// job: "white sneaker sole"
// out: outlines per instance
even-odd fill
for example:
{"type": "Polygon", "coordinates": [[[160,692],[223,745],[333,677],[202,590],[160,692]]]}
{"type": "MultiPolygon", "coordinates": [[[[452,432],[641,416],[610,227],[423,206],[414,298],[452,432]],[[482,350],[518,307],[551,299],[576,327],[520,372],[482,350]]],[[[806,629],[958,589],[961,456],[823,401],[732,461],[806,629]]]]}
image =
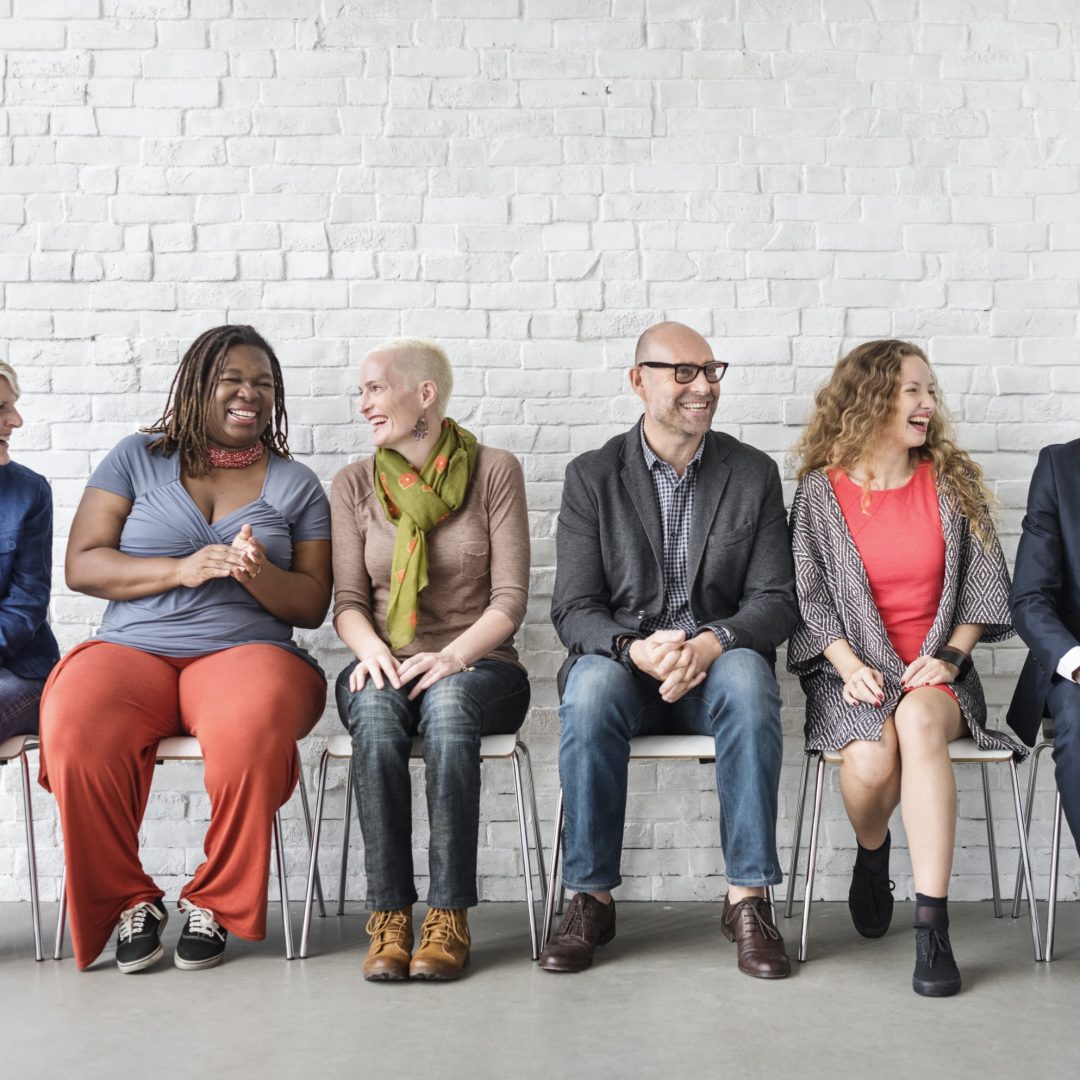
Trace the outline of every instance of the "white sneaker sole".
{"type": "Polygon", "coordinates": [[[177,968],[181,970],[200,970],[210,968],[219,964],[223,961],[224,951],[212,957],[202,960],[195,961],[183,959],[178,953],[174,953],[174,963],[177,968]]]}
{"type": "Polygon", "coordinates": [[[130,974],[142,971],[154,965],[164,955],[164,946],[159,942],[157,949],[151,954],[138,960],[125,963],[117,961],[116,965],[119,971],[124,974],[130,974]]]}

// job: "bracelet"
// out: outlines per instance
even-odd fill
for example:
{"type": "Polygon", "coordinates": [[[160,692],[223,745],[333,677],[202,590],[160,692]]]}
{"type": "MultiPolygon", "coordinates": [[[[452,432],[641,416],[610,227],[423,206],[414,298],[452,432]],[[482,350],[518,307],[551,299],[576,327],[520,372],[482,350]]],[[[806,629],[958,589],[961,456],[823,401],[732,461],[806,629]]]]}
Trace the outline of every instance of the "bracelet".
{"type": "Polygon", "coordinates": [[[961,681],[971,669],[973,665],[970,655],[952,646],[943,646],[934,652],[935,658],[951,664],[959,669],[955,681],[961,681]]]}
{"type": "Polygon", "coordinates": [[[460,664],[459,673],[464,672],[475,672],[476,670],[475,666],[465,664],[461,657],[454,650],[444,647],[443,652],[448,654],[460,664]]]}

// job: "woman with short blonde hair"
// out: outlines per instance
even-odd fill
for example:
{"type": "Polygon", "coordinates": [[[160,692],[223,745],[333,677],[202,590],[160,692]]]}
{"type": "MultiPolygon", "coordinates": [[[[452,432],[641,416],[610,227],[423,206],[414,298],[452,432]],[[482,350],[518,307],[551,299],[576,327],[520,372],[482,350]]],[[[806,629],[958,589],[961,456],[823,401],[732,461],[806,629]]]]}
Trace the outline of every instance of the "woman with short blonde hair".
{"type": "Polygon", "coordinates": [[[342,721],[351,733],[358,811],[364,836],[371,940],[363,977],[375,981],[457,978],[470,955],[467,909],[477,904],[476,875],[481,735],[517,732],[529,706],[529,683],[512,641],[525,614],[528,593],[529,537],[522,469],[513,454],[486,446],[445,413],[452,386],[451,368],[443,350],[432,342],[402,338],[374,348],[361,363],[359,412],[371,428],[375,454],[338,472],[331,491],[335,587],[334,626],[355,657],[337,679],[337,702],[342,721]],[[429,830],[427,912],[415,956],[411,907],[418,898],[413,875],[409,754],[414,735],[423,736],[429,830]]]}

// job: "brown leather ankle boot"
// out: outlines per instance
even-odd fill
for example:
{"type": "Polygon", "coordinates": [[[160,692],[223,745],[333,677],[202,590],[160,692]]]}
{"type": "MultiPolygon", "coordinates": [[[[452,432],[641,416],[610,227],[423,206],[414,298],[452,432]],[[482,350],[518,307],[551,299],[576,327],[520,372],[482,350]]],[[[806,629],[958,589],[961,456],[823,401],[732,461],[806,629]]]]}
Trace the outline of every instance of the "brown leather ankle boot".
{"type": "Polygon", "coordinates": [[[371,937],[368,953],[363,966],[363,978],[372,981],[393,981],[409,979],[410,960],[414,939],[412,920],[412,906],[389,911],[377,911],[372,914],[366,926],[366,931],[371,937]]]}
{"type": "Polygon", "coordinates": [[[438,980],[450,980],[457,979],[468,962],[471,940],[467,922],[467,909],[453,910],[430,908],[421,929],[421,943],[409,967],[410,977],[415,979],[438,980]]]}

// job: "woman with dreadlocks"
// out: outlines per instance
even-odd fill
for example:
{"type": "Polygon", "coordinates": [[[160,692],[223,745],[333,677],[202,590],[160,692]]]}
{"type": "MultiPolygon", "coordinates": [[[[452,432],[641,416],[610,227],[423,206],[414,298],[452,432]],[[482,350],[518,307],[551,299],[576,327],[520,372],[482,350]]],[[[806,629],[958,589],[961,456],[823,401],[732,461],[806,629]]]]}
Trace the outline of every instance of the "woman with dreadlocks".
{"type": "Polygon", "coordinates": [[[162,891],[141,866],[137,841],[160,738],[194,734],[202,746],[211,813],[203,863],[182,891],[179,906],[188,916],[175,953],[176,967],[193,971],[220,963],[229,931],[252,941],[264,937],[271,823],[299,779],[296,742],[315,725],[325,705],[325,677],[311,658],[292,642],[293,627],[318,628],[328,609],[331,582],[329,504],[313,472],[290,458],[281,369],[270,345],[250,326],[225,326],[206,331],[186,350],[160,421],[122,440],[93,472],[71,527],[65,570],[70,588],[109,601],[98,636],[74,648],[53,672],[43,696],[41,781],[57,798],[65,843],[68,909],[77,966],[93,963],[118,924],[116,964],[123,973],[143,970],[160,959],[166,915],[162,891]]]}

